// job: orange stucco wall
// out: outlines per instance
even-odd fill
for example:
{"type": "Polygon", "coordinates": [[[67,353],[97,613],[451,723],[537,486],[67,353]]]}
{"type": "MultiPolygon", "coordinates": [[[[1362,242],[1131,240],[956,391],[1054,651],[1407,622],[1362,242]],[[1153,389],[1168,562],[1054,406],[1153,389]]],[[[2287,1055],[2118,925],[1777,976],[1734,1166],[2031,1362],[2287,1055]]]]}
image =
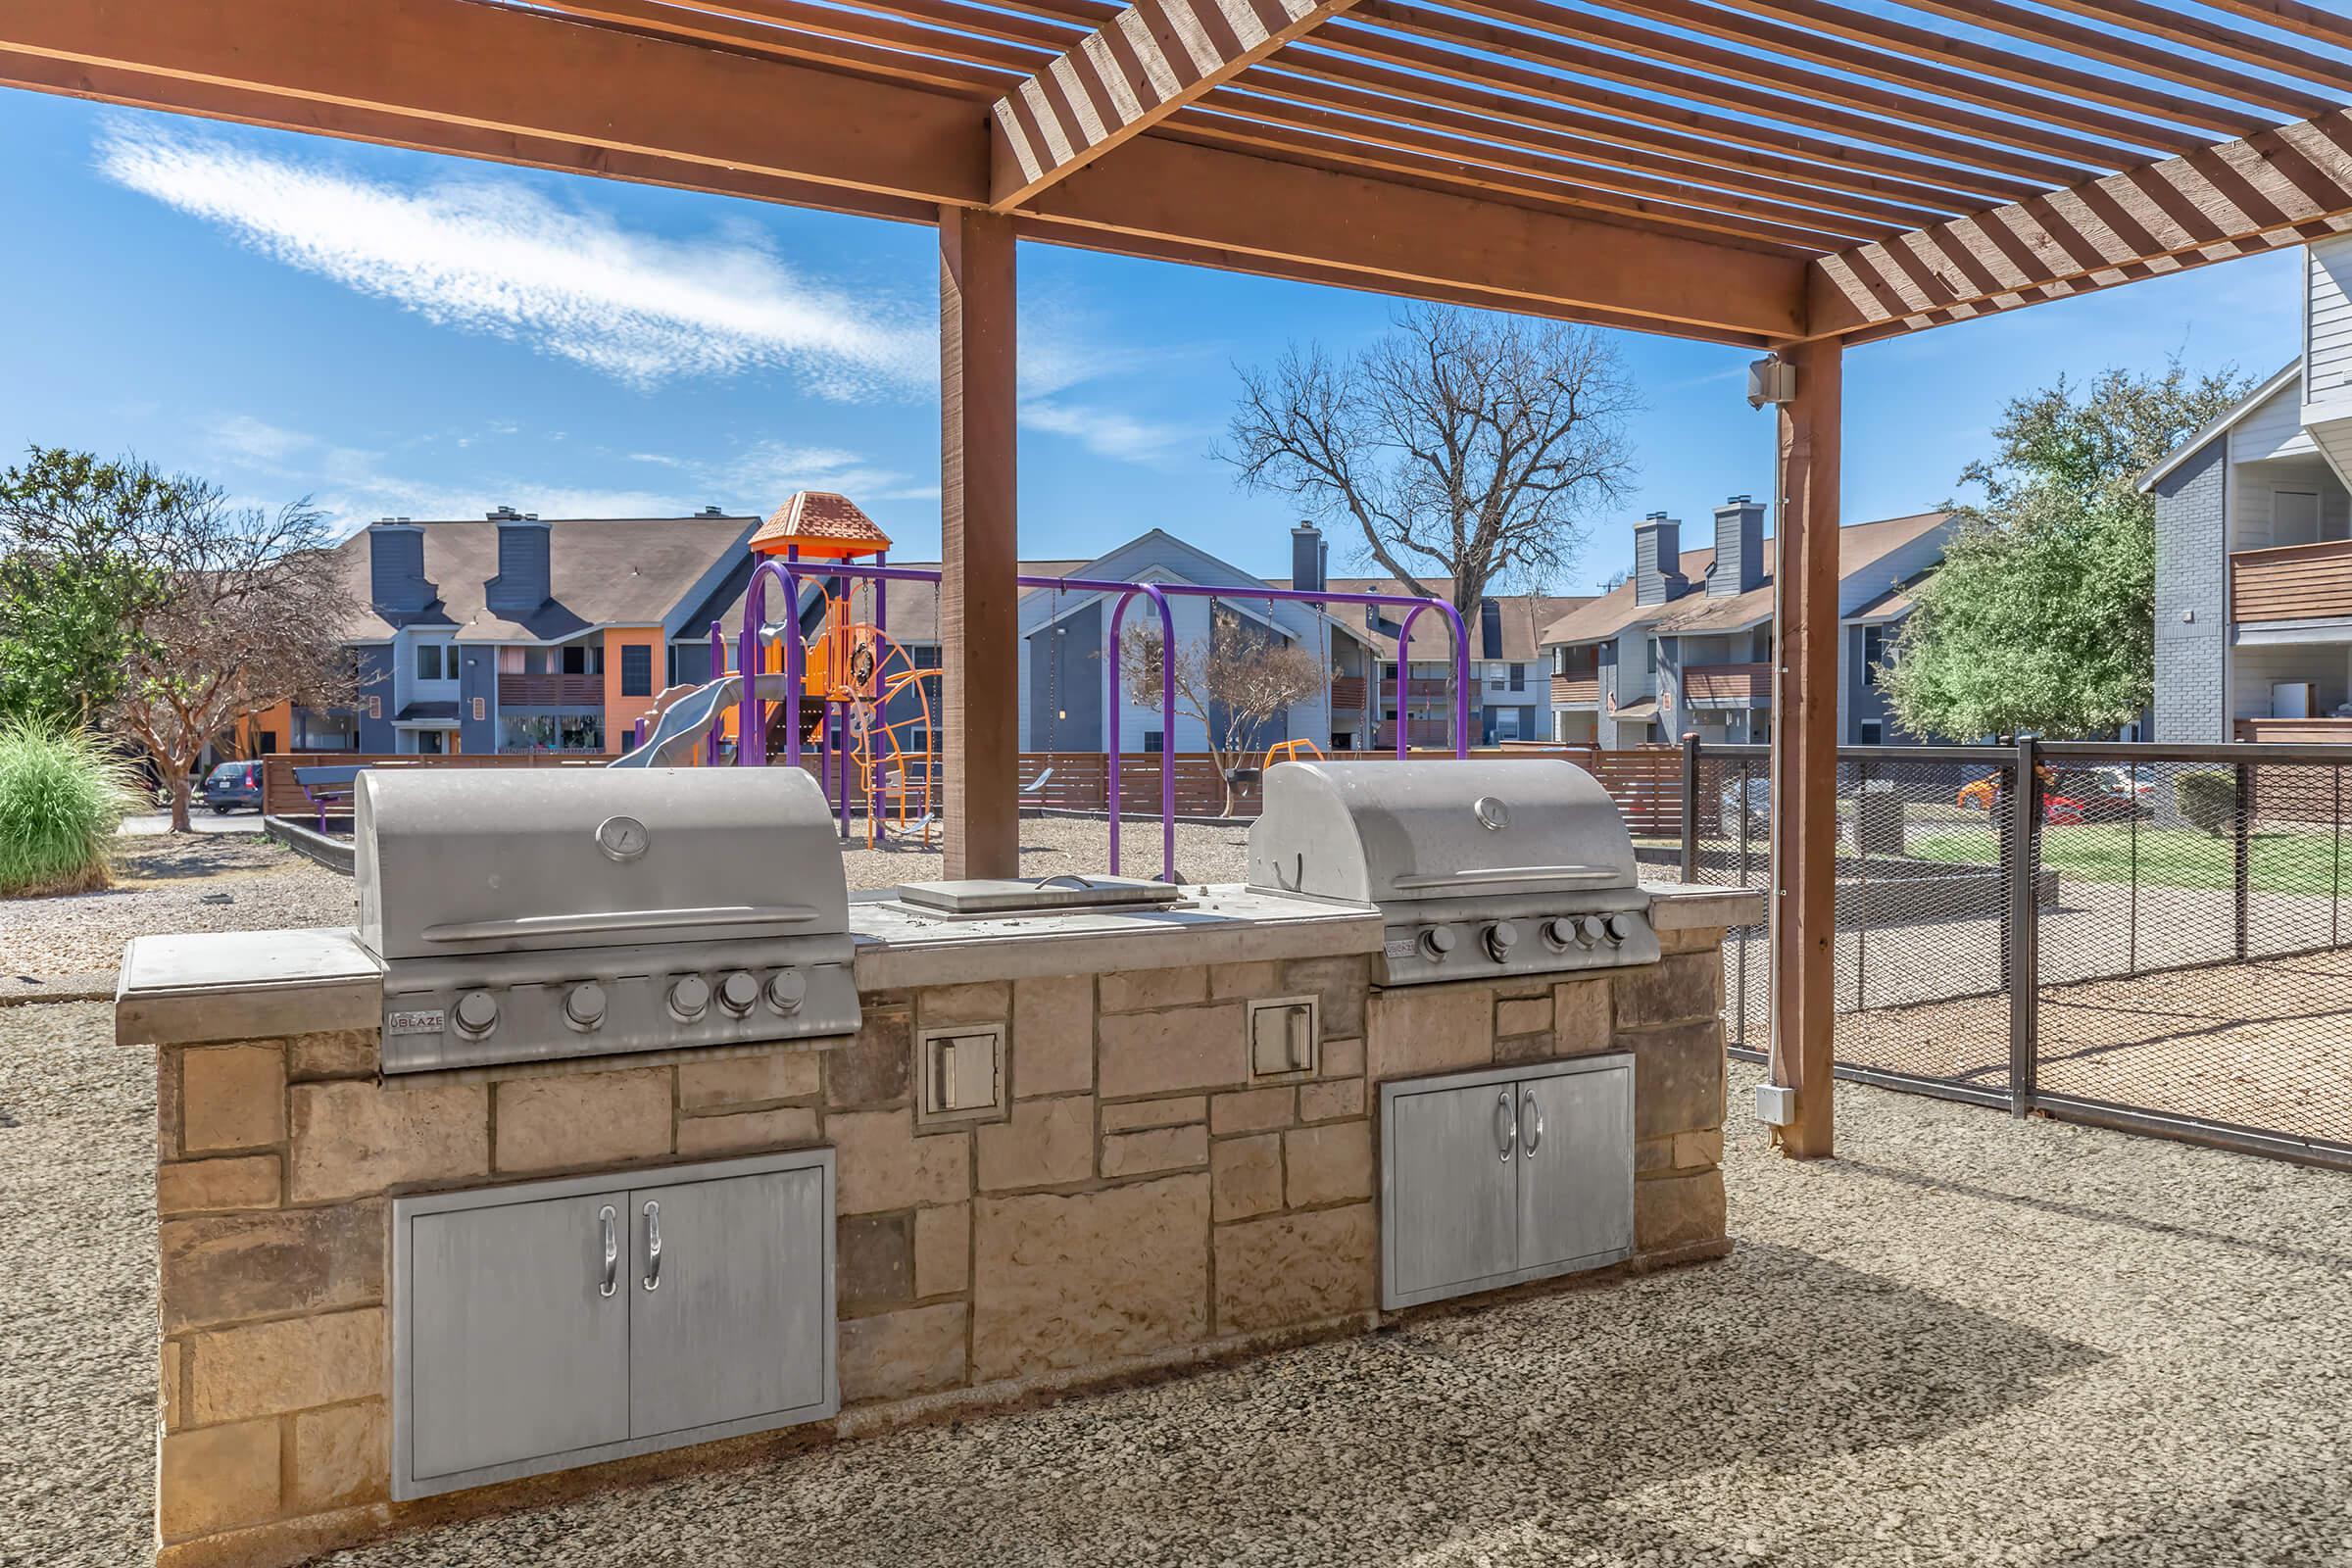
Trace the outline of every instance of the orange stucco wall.
{"type": "Polygon", "coordinates": [[[608,628],[604,634],[605,725],[606,752],[616,755],[626,751],[635,720],[652,710],[664,681],[664,652],[661,627],[608,628]],[[623,648],[634,645],[651,648],[650,690],[646,696],[622,696],[623,648]]]}

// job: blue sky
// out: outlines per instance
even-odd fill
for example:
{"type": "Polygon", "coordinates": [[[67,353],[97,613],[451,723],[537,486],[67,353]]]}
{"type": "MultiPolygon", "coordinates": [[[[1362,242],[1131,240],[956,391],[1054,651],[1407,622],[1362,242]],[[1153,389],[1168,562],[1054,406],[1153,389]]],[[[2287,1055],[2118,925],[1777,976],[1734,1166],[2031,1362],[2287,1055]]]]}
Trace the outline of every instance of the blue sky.
{"type": "MultiPolygon", "coordinates": [[[[0,92],[0,201],[16,237],[0,254],[11,373],[0,379],[0,442],[125,451],[217,479],[238,497],[271,505],[306,494],[351,525],[376,515],[471,516],[503,503],[548,515],[765,511],[796,487],[844,489],[881,520],[909,560],[937,553],[938,487],[934,237],[930,229],[534,172],[0,92]]],[[[1030,557],[1086,557],[1155,524],[1266,574],[1287,572],[1287,505],[1242,492],[1212,452],[1231,409],[1236,366],[1268,363],[1293,339],[1349,351],[1385,329],[1393,304],[1373,296],[1027,244],[1019,256],[1024,299],[1020,544],[1030,557]]],[[[1844,504],[1850,521],[1922,510],[1953,494],[1959,468],[1984,450],[2004,400],[2065,373],[2160,365],[2167,354],[2266,374],[2295,353],[2297,299],[2292,254],[2249,260],[1857,350],[1847,357],[1844,504]]],[[[1772,424],[1742,402],[1745,351],[1618,333],[1648,407],[1630,428],[1642,469],[1634,494],[1588,523],[1591,543],[1559,592],[1580,591],[1628,564],[1632,518],[1661,509],[1697,525],[1727,493],[1769,491],[1772,424]]]]}

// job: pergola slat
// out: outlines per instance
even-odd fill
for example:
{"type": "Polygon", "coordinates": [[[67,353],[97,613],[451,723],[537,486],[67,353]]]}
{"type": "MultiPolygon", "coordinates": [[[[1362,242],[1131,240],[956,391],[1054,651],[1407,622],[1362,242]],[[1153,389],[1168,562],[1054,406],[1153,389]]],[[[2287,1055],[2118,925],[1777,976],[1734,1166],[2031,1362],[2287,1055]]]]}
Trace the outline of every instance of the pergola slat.
{"type": "MultiPolygon", "coordinates": [[[[2098,21],[2127,24],[2147,35],[2192,51],[2221,56],[2315,83],[2325,89],[2341,90],[2347,77],[2345,64],[2315,56],[2292,41],[2220,25],[2192,15],[2143,0],[2041,0],[2048,7],[2098,21]]],[[[2336,41],[2352,47],[2352,24],[2336,17],[2341,31],[2336,41]]]]}
{"type": "Polygon", "coordinates": [[[2204,0],[2212,8],[2340,47],[2352,49],[2352,17],[2299,0],[2204,0]]]}

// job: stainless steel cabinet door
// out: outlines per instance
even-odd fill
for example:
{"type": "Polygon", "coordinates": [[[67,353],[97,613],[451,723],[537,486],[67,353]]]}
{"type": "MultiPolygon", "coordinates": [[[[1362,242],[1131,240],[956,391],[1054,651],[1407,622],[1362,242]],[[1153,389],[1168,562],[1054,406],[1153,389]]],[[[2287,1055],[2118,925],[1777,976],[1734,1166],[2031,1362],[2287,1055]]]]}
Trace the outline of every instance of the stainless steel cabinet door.
{"type": "Polygon", "coordinates": [[[1388,1164],[1382,1181],[1392,1218],[1384,1296],[1391,1306],[1449,1294],[1471,1283],[1513,1272],[1518,1259],[1517,1219],[1516,1096],[1513,1084],[1505,1083],[1398,1095],[1389,1106],[1388,1164]]]}
{"type": "Polygon", "coordinates": [[[629,1429],[628,1345],[630,1298],[624,1273],[627,1195],[615,1192],[416,1215],[409,1219],[409,1345],[403,1348],[410,1380],[409,1473],[418,1482],[472,1469],[567,1452],[626,1439],[629,1429]],[[611,1216],[612,1293],[607,1297],[606,1217],[611,1216]]]}
{"type": "Polygon", "coordinates": [[[628,1197],[633,1257],[628,1369],[632,1436],[647,1437],[819,1404],[826,1399],[827,1250],[832,1241],[822,1169],[812,1167],[634,1191],[628,1197]]]}
{"type": "Polygon", "coordinates": [[[1619,1065],[1520,1081],[1514,1087],[1519,1105],[1518,1268],[1526,1270],[1595,1263],[1631,1254],[1633,1236],[1632,1068],[1619,1065]]]}

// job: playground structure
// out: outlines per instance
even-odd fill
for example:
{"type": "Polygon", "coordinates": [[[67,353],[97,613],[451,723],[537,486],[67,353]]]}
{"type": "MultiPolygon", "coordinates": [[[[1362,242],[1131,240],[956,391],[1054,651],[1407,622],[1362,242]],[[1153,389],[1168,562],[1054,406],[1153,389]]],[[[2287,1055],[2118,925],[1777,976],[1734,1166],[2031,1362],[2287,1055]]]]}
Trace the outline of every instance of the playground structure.
{"type": "MultiPolygon", "coordinates": [[[[893,580],[940,584],[940,568],[888,565],[889,537],[845,496],[800,491],[750,541],[760,559],[745,591],[742,624],[730,662],[722,625],[710,625],[711,681],[663,693],[651,725],[640,719],[634,747],[612,765],[724,764],[730,741],[734,765],[767,765],[771,730],[781,730],[785,765],[800,766],[808,745],[818,749],[817,777],[837,807],[842,840],[851,841],[853,805],[862,805],[867,848],[895,834],[930,846],[940,820],[934,693],[929,687],[944,671],[919,665],[887,631],[887,590],[893,580]],[[803,581],[811,577],[842,580],[843,592],[825,590],[822,622],[805,641],[800,631],[803,581]],[[765,611],[770,582],[780,584],[792,609],[786,622],[770,631],[765,611]],[[871,584],[871,621],[854,618],[854,583],[871,584]],[[920,724],[919,754],[901,736],[920,724]]],[[[1410,755],[1406,722],[1410,636],[1420,615],[1435,609],[1448,624],[1454,670],[1450,751],[1457,760],[1468,757],[1469,659],[1465,623],[1448,601],[1396,594],[1020,575],[1020,588],[1104,595],[1112,602],[1104,638],[1107,668],[1118,670],[1126,612],[1138,597],[1150,601],[1160,621],[1163,649],[1177,647],[1172,597],[1313,605],[1386,606],[1402,611],[1396,636],[1396,758],[1410,755]]],[[[1120,874],[1122,701],[1106,705],[1108,870],[1120,874]]],[[[1160,752],[1161,881],[1175,881],[1175,776],[1169,747],[1160,752]]],[[[1161,735],[1176,734],[1175,661],[1163,657],[1159,669],[1161,735]]],[[[1323,752],[1310,740],[1278,741],[1266,752],[1264,765],[1323,752]]]]}

